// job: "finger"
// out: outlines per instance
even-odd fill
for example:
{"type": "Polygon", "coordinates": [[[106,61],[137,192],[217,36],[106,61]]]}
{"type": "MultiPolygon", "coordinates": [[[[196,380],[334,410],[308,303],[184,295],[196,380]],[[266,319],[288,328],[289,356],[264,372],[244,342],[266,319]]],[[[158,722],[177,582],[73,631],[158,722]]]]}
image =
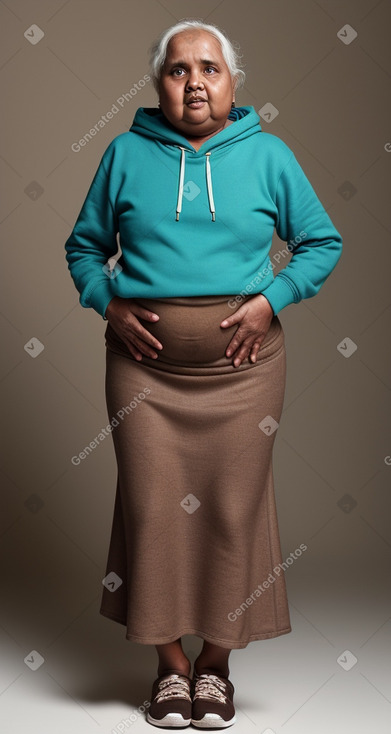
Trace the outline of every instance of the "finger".
{"type": "Polygon", "coordinates": [[[136,335],[135,335],[128,339],[128,343],[132,345],[132,346],[137,352],[139,354],[156,359],[158,356],[157,352],[153,349],[144,341],[136,335]]]}
{"type": "Polygon", "coordinates": [[[163,349],[163,346],[150,332],[140,325],[140,329],[137,331],[136,336],[140,338],[144,343],[153,347],[159,350],[163,349]]]}
{"type": "Polygon", "coordinates": [[[233,314],[224,319],[220,324],[221,328],[226,328],[240,322],[244,317],[247,312],[247,307],[243,305],[233,314]]]}
{"type": "Polygon", "coordinates": [[[138,339],[142,342],[155,348],[161,350],[163,347],[159,340],[150,333],[139,321],[137,317],[132,314],[134,318],[130,321],[126,321],[125,324],[126,334],[130,340],[138,339]]]}
{"type": "Polygon", "coordinates": [[[251,349],[250,356],[250,361],[254,363],[257,361],[258,354],[261,347],[261,342],[259,341],[255,341],[251,349]]]}
{"type": "Polygon", "coordinates": [[[236,367],[235,361],[240,364],[248,357],[251,362],[254,363],[257,361],[258,353],[262,342],[258,339],[252,344],[248,340],[243,344],[243,348],[239,349],[237,353],[234,356],[234,363],[236,367]]]}
{"type": "Polygon", "coordinates": [[[250,347],[243,344],[238,351],[234,354],[233,359],[233,365],[236,367],[240,366],[245,359],[249,356],[250,352],[250,347]]]}
{"type": "Polygon", "coordinates": [[[244,341],[249,338],[244,329],[239,327],[233,336],[227,347],[226,352],[227,358],[233,355],[235,351],[239,348],[244,341]]]}
{"type": "Polygon", "coordinates": [[[160,318],[158,314],[143,307],[136,303],[132,303],[132,312],[142,319],[150,321],[156,321],[160,318]]]}
{"type": "Polygon", "coordinates": [[[137,349],[135,347],[127,338],[125,342],[129,350],[129,351],[132,355],[137,361],[141,361],[142,360],[142,356],[141,352],[137,349]]]}
{"type": "Polygon", "coordinates": [[[243,324],[235,333],[227,347],[226,354],[229,358],[240,346],[240,344],[246,342],[246,344],[250,346],[250,350],[257,343],[260,347],[267,333],[267,330],[263,331],[260,333],[253,330],[249,333],[249,328],[245,328],[243,324]]]}
{"type": "Polygon", "coordinates": [[[232,361],[235,367],[240,365],[244,359],[245,359],[249,356],[252,345],[252,339],[253,338],[249,337],[241,343],[238,347],[232,354],[232,361]]]}

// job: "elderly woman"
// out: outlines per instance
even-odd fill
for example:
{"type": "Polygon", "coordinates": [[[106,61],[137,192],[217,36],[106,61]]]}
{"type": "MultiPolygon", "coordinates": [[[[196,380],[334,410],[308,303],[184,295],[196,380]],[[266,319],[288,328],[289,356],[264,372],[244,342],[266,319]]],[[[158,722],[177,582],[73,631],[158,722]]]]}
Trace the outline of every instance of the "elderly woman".
{"type": "Polygon", "coordinates": [[[279,137],[263,131],[253,106],[235,107],[235,92],[244,79],[237,51],[219,28],[192,20],[178,23],[164,32],[151,49],[151,75],[160,100],[157,108],[138,108],[130,131],[116,136],[106,149],[73,230],[65,245],[67,262],[83,306],[94,308],[106,321],[106,398],[118,470],[112,530],[100,613],[125,626],[127,640],[156,646],[159,664],[146,720],[156,726],[228,727],[235,722],[234,687],[229,678],[228,658],[231,650],[244,648],[252,641],[271,638],[291,632],[273,484],[272,451],[284,400],[286,360],[283,329],[277,314],[288,305],[315,296],[339,260],[343,242],[290,148],[279,137]],[[286,264],[276,276],[269,256],[274,229],[286,244],[286,264]],[[191,664],[182,648],[181,635],[196,634],[204,641],[191,678],[191,664]],[[106,263],[116,255],[117,262],[113,269],[106,263]]]}

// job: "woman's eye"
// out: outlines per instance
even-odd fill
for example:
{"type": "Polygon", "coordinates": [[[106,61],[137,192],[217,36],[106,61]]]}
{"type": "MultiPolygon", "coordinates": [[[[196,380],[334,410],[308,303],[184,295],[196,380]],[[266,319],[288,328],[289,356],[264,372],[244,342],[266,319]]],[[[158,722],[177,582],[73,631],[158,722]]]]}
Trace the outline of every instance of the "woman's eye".
{"type": "MultiPolygon", "coordinates": [[[[183,76],[186,72],[185,70],[181,68],[177,68],[172,71],[172,75],[175,76],[179,77],[183,76]]],[[[213,67],[205,67],[205,72],[206,72],[208,76],[216,72],[216,69],[213,67]]]]}

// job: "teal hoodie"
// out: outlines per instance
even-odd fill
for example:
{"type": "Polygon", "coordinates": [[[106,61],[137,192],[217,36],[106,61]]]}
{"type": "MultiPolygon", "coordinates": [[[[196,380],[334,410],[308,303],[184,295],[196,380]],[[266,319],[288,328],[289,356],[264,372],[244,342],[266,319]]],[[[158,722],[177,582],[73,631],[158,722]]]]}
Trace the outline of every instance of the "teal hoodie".
{"type": "Polygon", "coordinates": [[[232,109],[229,116],[232,123],[204,143],[198,151],[172,126],[158,108],[139,108],[129,131],[115,137],[104,152],[72,232],[65,245],[68,266],[84,307],[93,307],[104,319],[108,303],[115,296],[126,298],[158,298],[215,295],[243,296],[264,293],[276,315],[286,306],[316,294],[339,260],[342,249],[342,240],[290,148],[278,137],[262,130],[259,117],[252,105],[232,109]],[[286,245],[273,263],[269,257],[274,229],[286,245]],[[113,270],[106,262],[119,252],[118,264],[113,270]],[[286,265],[275,275],[277,260],[286,260],[286,265]]]}

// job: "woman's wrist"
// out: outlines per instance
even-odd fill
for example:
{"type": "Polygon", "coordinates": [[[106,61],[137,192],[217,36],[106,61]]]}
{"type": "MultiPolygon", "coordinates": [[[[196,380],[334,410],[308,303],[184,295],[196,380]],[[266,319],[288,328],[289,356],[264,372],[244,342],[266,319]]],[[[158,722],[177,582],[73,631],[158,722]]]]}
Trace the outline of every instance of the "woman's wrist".
{"type": "Polygon", "coordinates": [[[120,300],[120,297],[116,296],[114,296],[109,302],[107,306],[105,312],[105,314],[106,320],[110,313],[111,312],[113,307],[118,300],[120,300]]]}
{"type": "Polygon", "coordinates": [[[253,297],[255,298],[259,298],[261,301],[261,299],[266,302],[270,309],[272,315],[274,316],[274,312],[269,300],[261,293],[256,296],[253,297]]]}

